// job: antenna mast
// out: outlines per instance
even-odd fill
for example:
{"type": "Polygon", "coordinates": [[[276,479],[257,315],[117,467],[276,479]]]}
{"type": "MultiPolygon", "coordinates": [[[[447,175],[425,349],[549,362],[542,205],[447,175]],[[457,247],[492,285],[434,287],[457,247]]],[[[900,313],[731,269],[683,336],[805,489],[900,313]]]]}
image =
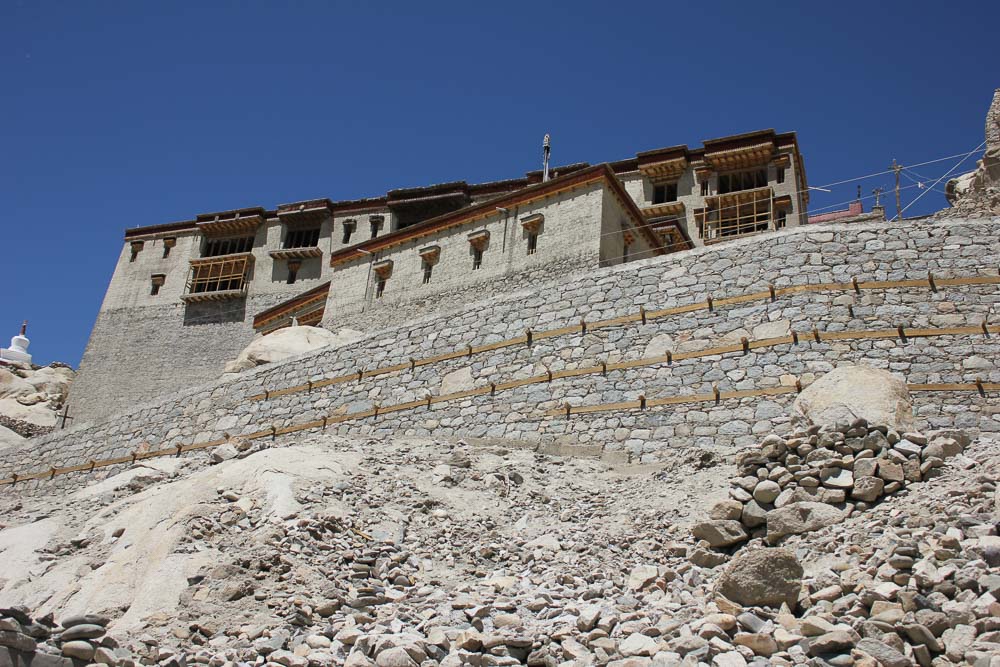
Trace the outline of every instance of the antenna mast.
{"type": "Polygon", "coordinates": [[[543,173],[542,178],[543,182],[548,181],[550,177],[549,172],[550,144],[550,135],[546,133],[543,140],[543,173]]]}

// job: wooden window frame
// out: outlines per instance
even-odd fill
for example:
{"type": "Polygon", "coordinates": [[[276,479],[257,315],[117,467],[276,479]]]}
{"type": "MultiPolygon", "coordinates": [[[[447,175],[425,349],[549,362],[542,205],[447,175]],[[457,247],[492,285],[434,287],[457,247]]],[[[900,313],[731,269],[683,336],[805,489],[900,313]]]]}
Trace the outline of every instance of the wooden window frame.
{"type": "Polygon", "coordinates": [[[254,236],[238,236],[234,237],[222,237],[216,238],[210,237],[206,237],[203,244],[201,258],[222,257],[229,255],[244,254],[252,251],[254,240],[254,236]]]}
{"type": "Polygon", "coordinates": [[[678,183],[674,181],[672,182],[653,183],[653,189],[652,204],[656,205],[666,203],[678,201],[678,183]],[[662,193],[662,197],[658,196],[662,193]]]}
{"type": "Polygon", "coordinates": [[[190,294],[239,291],[245,292],[249,284],[249,273],[253,263],[253,256],[249,252],[233,256],[225,256],[215,259],[193,261],[191,265],[191,272],[186,291],[190,294]]]}
{"type": "Polygon", "coordinates": [[[768,185],[767,168],[765,165],[718,174],[718,189],[717,194],[722,195],[742,191],[759,189],[768,185]]]}
{"type": "Polygon", "coordinates": [[[318,225],[308,227],[287,227],[283,247],[285,249],[310,248],[318,246],[321,229],[318,225]]]}

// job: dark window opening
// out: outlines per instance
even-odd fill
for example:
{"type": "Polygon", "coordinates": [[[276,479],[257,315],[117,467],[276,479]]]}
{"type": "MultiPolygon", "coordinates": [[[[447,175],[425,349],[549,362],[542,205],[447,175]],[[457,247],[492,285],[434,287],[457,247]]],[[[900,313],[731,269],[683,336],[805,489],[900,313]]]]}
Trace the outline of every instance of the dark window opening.
{"type": "Polygon", "coordinates": [[[131,245],[130,263],[135,261],[139,252],[143,249],[143,242],[133,242],[131,245]]]}
{"type": "Polygon", "coordinates": [[[776,229],[782,229],[786,225],[787,211],[781,209],[778,213],[776,221],[776,229]]]}
{"type": "Polygon", "coordinates": [[[428,284],[431,280],[433,268],[433,264],[425,259],[423,262],[423,284],[428,284]]]}
{"type": "Polygon", "coordinates": [[[212,257],[233,254],[250,252],[252,250],[254,238],[251,236],[247,237],[243,237],[216,239],[208,239],[205,243],[202,255],[204,257],[212,257]]]}
{"type": "Polygon", "coordinates": [[[348,244],[355,229],[355,221],[345,221],[343,228],[342,244],[348,244]]]}
{"type": "Polygon", "coordinates": [[[473,270],[477,270],[481,268],[482,264],[483,256],[483,250],[479,248],[473,248],[473,270]]]}
{"type": "Polygon", "coordinates": [[[294,284],[297,279],[297,274],[300,268],[301,264],[298,262],[288,262],[288,271],[287,284],[294,284]]]}
{"type": "Polygon", "coordinates": [[[150,295],[155,296],[159,294],[160,288],[165,282],[165,275],[161,274],[154,274],[151,279],[151,288],[150,295]]]}
{"type": "Polygon", "coordinates": [[[162,258],[167,258],[169,255],[173,246],[177,243],[175,238],[165,238],[163,244],[164,246],[162,258]]]}
{"type": "Polygon", "coordinates": [[[386,285],[386,279],[379,277],[376,281],[376,287],[375,298],[378,299],[382,298],[386,285]]]}
{"type": "Polygon", "coordinates": [[[655,185],[653,191],[653,204],[659,204],[677,201],[677,196],[678,192],[677,183],[666,183],[668,184],[655,185]]]}
{"type": "Polygon", "coordinates": [[[298,229],[290,229],[287,231],[284,245],[284,249],[302,248],[318,246],[320,232],[320,228],[316,228],[298,229]]]}
{"type": "Polygon", "coordinates": [[[785,167],[778,167],[776,174],[776,182],[780,184],[784,183],[785,177],[785,167]]]}
{"type": "Polygon", "coordinates": [[[743,190],[748,190],[767,186],[767,168],[761,168],[745,171],[728,173],[719,175],[719,180],[718,193],[723,194],[743,190]]]}
{"type": "Polygon", "coordinates": [[[701,196],[709,196],[709,182],[707,179],[701,182],[701,196]]]}
{"type": "Polygon", "coordinates": [[[381,222],[376,222],[374,221],[370,223],[371,239],[377,238],[381,226],[381,222]]]}
{"type": "Polygon", "coordinates": [[[538,232],[529,232],[527,239],[527,255],[534,255],[537,249],[538,232]]]}
{"type": "Polygon", "coordinates": [[[628,241],[623,244],[623,262],[628,262],[630,259],[631,245],[628,241]]]}

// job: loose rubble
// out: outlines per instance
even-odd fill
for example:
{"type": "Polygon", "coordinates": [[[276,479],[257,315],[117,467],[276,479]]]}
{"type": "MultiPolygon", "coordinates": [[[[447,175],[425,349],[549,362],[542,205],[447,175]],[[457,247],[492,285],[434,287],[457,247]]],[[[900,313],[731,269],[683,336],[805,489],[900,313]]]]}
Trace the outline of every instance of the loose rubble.
{"type": "Polygon", "coordinates": [[[968,435],[957,431],[943,431],[927,436],[915,431],[900,433],[884,425],[869,425],[866,419],[858,418],[852,422],[823,426],[814,425],[794,432],[787,438],[772,434],[764,438],[758,448],[746,450],[737,455],[738,476],[732,480],[728,500],[717,503],[710,512],[710,518],[693,526],[692,533],[712,547],[728,547],[755,538],[764,538],[772,544],[789,535],[804,533],[839,523],[853,511],[864,511],[883,497],[901,491],[907,484],[932,478],[948,457],[960,456],[969,441],[968,435]]]}
{"type": "Polygon", "coordinates": [[[1000,655],[1000,494],[1000,442],[956,432],[901,432],[857,418],[851,424],[811,425],[723,460],[713,451],[682,452],[669,465],[619,465],[594,459],[544,456],[527,449],[403,437],[351,439],[321,434],[276,442],[233,440],[199,458],[150,460],[63,497],[0,498],[0,665],[181,667],[194,663],[216,667],[527,665],[994,665],[1000,655]]]}

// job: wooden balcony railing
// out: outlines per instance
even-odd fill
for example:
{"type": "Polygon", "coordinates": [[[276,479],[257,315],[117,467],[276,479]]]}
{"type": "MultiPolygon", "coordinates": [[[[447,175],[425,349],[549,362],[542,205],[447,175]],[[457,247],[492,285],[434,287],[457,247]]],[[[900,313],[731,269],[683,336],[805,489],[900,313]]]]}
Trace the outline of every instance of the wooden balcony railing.
{"type": "Polygon", "coordinates": [[[191,266],[185,294],[181,297],[183,301],[190,302],[239,298],[246,294],[254,258],[250,252],[216,257],[195,259],[190,262],[191,266]]]}

